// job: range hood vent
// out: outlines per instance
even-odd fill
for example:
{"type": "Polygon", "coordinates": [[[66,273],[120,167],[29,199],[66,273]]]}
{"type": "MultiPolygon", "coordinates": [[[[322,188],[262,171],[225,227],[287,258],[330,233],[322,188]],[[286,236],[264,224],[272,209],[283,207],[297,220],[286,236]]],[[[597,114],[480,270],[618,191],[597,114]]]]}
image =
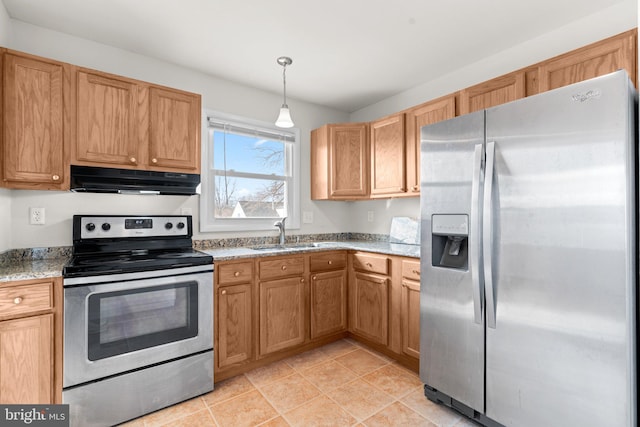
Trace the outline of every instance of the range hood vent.
{"type": "Polygon", "coordinates": [[[71,165],[71,177],[70,190],[76,192],[112,193],[133,194],[187,195],[199,194],[200,175],[175,172],[163,172],[82,166],[71,165]]]}

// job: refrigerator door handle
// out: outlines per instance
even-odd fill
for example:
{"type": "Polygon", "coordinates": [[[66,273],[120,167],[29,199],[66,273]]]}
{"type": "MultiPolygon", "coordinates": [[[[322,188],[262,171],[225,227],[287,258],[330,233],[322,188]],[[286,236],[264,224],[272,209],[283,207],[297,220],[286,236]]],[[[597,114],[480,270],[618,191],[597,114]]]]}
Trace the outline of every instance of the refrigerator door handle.
{"type": "Polygon", "coordinates": [[[486,308],[487,324],[489,328],[496,329],[496,303],[492,269],[493,255],[493,242],[492,238],[493,234],[492,198],[493,194],[493,183],[495,152],[495,142],[487,142],[486,149],[486,156],[485,179],[483,202],[483,216],[482,220],[483,246],[482,256],[483,260],[484,281],[486,301],[486,308]]]}
{"type": "Polygon", "coordinates": [[[470,211],[471,219],[471,224],[469,234],[469,259],[470,263],[473,289],[474,322],[478,324],[483,324],[483,318],[482,314],[484,297],[480,271],[481,245],[480,220],[481,222],[480,199],[484,148],[484,144],[475,144],[471,199],[471,207],[470,211]]]}

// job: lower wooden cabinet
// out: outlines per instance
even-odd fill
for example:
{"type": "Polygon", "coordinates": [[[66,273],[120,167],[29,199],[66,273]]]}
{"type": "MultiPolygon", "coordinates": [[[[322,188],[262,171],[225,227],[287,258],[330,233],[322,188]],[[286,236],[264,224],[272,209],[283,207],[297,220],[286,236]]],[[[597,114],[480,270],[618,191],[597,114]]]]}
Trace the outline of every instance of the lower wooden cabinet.
{"type": "Polygon", "coordinates": [[[402,266],[401,303],[400,315],[401,321],[401,340],[402,352],[407,355],[415,358],[419,358],[420,346],[420,327],[422,326],[420,322],[420,262],[408,259],[402,259],[402,266]]]}
{"type": "Polygon", "coordinates": [[[402,332],[402,349],[403,353],[419,359],[420,351],[420,283],[410,280],[404,279],[402,282],[401,312],[402,332]]]}
{"type": "Polygon", "coordinates": [[[219,381],[275,361],[350,335],[412,369],[417,370],[419,355],[420,307],[420,262],[414,258],[359,251],[331,250],[304,254],[269,256],[219,262],[215,266],[215,379],[219,381]]]}
{"type": "Polygon", "coordinates": [[[60,403],[62,388],[61,382],[62,352],[61,308],[62,288],[61,279],[29,280],[3,283],[0,287],[0,404],[43,404],[60,403]]]}
{"type": "Polygon", "coordinates": [[[292,277],[259,283],[259,293],[260,297],[259,306],[260,355],[265,355],[301,344],[305,341],[305,282],[303,277],[292,277]]]}
{"type": "Polygon", "coordinates": [[[252,287],[250,283],[222,287],[218,289],[217,304],[217,327],[218,331],[217,358],[217,366],[221,368],[251,360],[254,355],[252,329],[252,299],[252,287]]]}
{"type": "Polygon", "coordinates": [[[310,327],[311,339],[343,331],[347,329],[347,274],[345,269],[340,270],[316,273],[311,276],[310,289],[310,307],[311,312],[310,327]]]}
{"type": "Polygon", "coordinates": [[[4,404],[48,404],[52,402],[53,367],[53,313],[0,322],[0,401],[4,404]]]}
{"type": "Polygon", "coordinates": [[[388,278],[372,274],[356,272],[354,276],[355,279],[352,287],[354,295],[351,301],[353,303],[352,312],[352,331],[356,334],[360,335],[374,342],[384,345],[388,345],[388,326],[389,322],[388,313],[389,301],[388,297],[389,287],[388,278]]]}

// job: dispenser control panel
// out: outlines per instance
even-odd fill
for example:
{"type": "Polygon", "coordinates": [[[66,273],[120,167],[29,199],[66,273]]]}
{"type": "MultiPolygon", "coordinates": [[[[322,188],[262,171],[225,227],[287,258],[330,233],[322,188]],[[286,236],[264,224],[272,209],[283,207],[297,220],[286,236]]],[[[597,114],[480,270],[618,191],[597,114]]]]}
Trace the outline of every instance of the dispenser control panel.
{"type": "Polygon", "coordinates": [[[446,236],[468,236],[468,232],[469,228],[468,223],[468,215],[462,214],[434,214],[432,217],[432,234],[446,236]]]}

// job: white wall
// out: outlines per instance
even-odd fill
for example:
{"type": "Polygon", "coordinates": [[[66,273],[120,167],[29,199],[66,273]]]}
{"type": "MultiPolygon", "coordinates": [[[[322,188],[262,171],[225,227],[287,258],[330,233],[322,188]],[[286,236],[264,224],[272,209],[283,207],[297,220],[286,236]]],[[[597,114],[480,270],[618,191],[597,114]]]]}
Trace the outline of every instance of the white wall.
{"type": "MultiPolygon", "coordinates": [[[[11,248],[11,226],[10,222],[11,210],[11,191],[4,189],[0,189],[0,253],[11,248]]],[[[11,38],[11,28],[12,24],[4,5],[0,0],[0,46],[8,46],[11,38]]]]}
{"type": "MultiPolygon", "coordinates": [[[[554,31],[455,71],[437,80],[423,84],[352,113],[349,120],[354,122],[369,121],[422,103],[527,66],[634,28],[638,26],[638,0],[625,0],[624,1],[599,13],[581,19],[554,31]]],[[[391,217],[395,215],[419,216],[419,198],[374,201],[363,203],[353,203],[350,231],[357,232],[388,233],[391,217]],[[373,211],[375,220],[372,224],[366,221],[368,211],[373,211]]]]}
{"type": "MultiPolygon", "coordinates": [[[[202,94],[202,108],[243,116],[262,121],[272,122],[278,114],[281,94],[269,93],[229,82],[172,64],[57,32],[48,30],[18,21],[13,21],[13,36],[9,48],[125,76],[194,92],[202,94]]],[[[79,194],[51,191],[13,190],[11,198],[11,221],[12,233],[10,247],[15,248],[50,246],[66,246],[71,244],[71,219],[73,214],[179,214],[182,207],[191,207],[194,217],[194,224],[198,222],[199,196],[135,196],[92,194],[79,194]],[[45,207],[46,225],[28,225],[28,207],[45,207]]],[[[291,232],[295,234],[348,231],[348,203],[315,203],[310,201],[310,176],[308,172],[310,160],[310,131],[328,122],[344,122],[349,118],[346,113],[288,98],[288,103],[301,136],[301,206],[303,211],[311,211],[314,215],[314,224],[302,224],[302,228],[291,232]]],[[[260,235],[277,236],[275,226],[273,232],[253,233],[248,232],[231,234],[195,232],[194,238],[201,239],[260,235]]]]}

